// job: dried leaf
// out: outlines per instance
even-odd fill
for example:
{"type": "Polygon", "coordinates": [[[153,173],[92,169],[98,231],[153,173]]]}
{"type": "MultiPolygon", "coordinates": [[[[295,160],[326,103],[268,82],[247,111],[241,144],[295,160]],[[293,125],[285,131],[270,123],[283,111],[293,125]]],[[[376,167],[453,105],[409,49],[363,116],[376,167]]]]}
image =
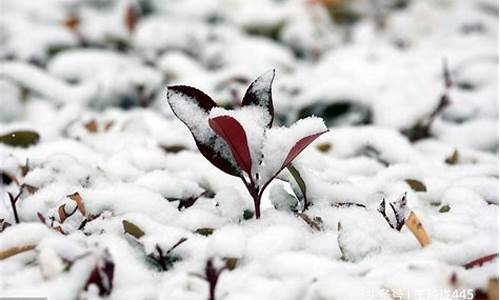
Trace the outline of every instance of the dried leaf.
{"type": "Polygon", "coordinates": [[[39,190],[39,188],[37,187],[26,184],[21,185],[31,194],[33,194],[39,190]]]}
{"type": "Polygon", "coordinates": [[[95,119],[92,120],[84,124],[84,126],[89,133],[96,133],[98,130],[97,123],[95,119]]]}
{"type": "Polygon", "coordinates": [[[58,207],[58,212],[59,218],[61,223],[63,223],[67,217],[67,215],[65,209],[64,210],[65,204],[62,204],[62,205],[58,207]]]}
{"type": "Polygon", "coordinates": [[[234,257],[226,257],[222,259],[225,261],[225,268],[231,271],[235,269],[237,265],[238,261],[238,258],[234,257]]]}
{"type": "Polygon", "coordinates": [[[419,192],[425,192],[427,191],[426,187],[421,181],[413,179],[406,179],[405,181],[414,191],[419,192]]]}
{"type": "Polygon", "coordinates": [[[24,246],[14,247],[3,250],[0,250],[0,260],[2,260],[15,255],[21,253],[32,250],[37,246],[35,245],[26,245],[24,246]]]}
{"type": "Polygon", "coordinates": [[[122,222],[124,231],[129,234],[135,237],[136,239],[140,239],[141,237],[145,235],[144,231],[141,229],[136,225],[126,220],[123,220],[122,222]]]}
{"type": "Polygon", "coordinates": [[[104,127],[104,131],[106,132],[110,130],[114,125],[114,122],[113,121],[109,121],[105,123],[104,127]]]}
{"type": "Polygon", "coordinates": [[[207,236],[211,235],[214,231],[214,229],[212,228],[208,228],[204,227],[206,228],[199,228],[194,232],[205,236],[207,236]]]}
{"type": "Polygon", "coordinates": [[[499,279],[497,278],[490,278],[488,282],[488,299],[491,300],[499,300],[499,279]]]}
{"type": "Polygon", "coordinates": [[[82,199],[79,193],[78,192],[74,192],[76,193],[66,196],[68,197],[72,200],[76,202],[78,209],[83,216],[87,215],[86,214],[86,210],[82,199]]]}
{"type": "Polygon", "coordinates": [[[332,145],[329,143],[320,143],[316,145],[316,147],[319,151],[324,153],[329,151],[331,149],[332,145]]]}
{"type": "Polygon", "coordinates": [[[422,247],[424,247],[430,244],[430,239],[425,230],[422,224],[414,212],[411,212],[407,219],[406,220],[405,224],[408,228],[415,236],[419,242],[422,247]]]}
{"type": "Polygon", "coordinates": [[[137,9],[134,5],[130,5],[126,8],[124,20],[126,26],[130,33],[131,32],[135,29],[139,18],[139,15],[137,9]]]}
{"type": "Polygon", "coordinates": [[[313,229],[317,231],[322,231],[323,229],[323,220],[320,218],[322,217],[314,217],[312,220],[307,214],[303,213],[298,213],[297,215],[313,229]]]}
{"type": "Polygon", "coordinates": [[[455,165],[457,164],[459,160],[459,156],[458,149],[455,149],[451,155],[445,159],[445,163],[449,164],[450,165],[455,165]]]}
{"type": "Polygon", "coordinates": [[[80,20],[77,16],[73,15],[69,15],[63,22],[63,26],[73,31],[77,29],[78,28],[80,24],[80,20]]]}
{"type": "Polygon", "coordinates": [[[1,136],[0,137],[0,143],[16,147],[23,147],[25,148],[38,143],[40,136],[37,132],[33,131],[26,130],[24,131],[14,131],[1,136]]]}

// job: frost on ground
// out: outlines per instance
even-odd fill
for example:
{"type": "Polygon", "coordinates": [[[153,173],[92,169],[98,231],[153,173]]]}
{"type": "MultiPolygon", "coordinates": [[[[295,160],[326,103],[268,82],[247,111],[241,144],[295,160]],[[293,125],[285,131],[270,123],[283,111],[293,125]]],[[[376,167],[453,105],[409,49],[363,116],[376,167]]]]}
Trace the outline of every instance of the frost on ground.
{"type": "MultiPolygon", "coordinates": [[[[251,1],[157,0],[103,1],[57,0],[51,1],[1,0],[0,42],[0,297],[47,297],[51,299],[208,299],[212,290],[214,299],[409,299],[498,299],[488,294],[498,286],[498,2],[493,0],[381,0],[329,1],[323,0],[251,1]],[[215,168],[199,152],[187,127],[175,117],[166,100],[167,85],[190,85],[211,96],[219,107],[209,112],[192,107],[181,112],[195,120],[193,133],[201,139],[217,139],[206,123],[210,118],[228,114],[241,121],[251,140],[253,162],[263,158],[270,169],[278,169],[284,159],[275,155],[301,135],[310,133],[317,119],[295,122],[313,115],[324,120],[330,131],[322,135],[293,162],[294,169],[285,169],[263,194],[261,218],[255,219],[253,202],[240,180],[215,168]],[[262,73],[267,78],[276,70],[273,87],[274,124],[264,139],[260,134],[269,117],[252,118],[259,110],[238,108],[249,84],[262,73]]],[[[264,86],[257,84],[248,90],[261,100],[269,95],[264,86]]],[[[219,152],[233,160],[222,140],[219,152]]]]}

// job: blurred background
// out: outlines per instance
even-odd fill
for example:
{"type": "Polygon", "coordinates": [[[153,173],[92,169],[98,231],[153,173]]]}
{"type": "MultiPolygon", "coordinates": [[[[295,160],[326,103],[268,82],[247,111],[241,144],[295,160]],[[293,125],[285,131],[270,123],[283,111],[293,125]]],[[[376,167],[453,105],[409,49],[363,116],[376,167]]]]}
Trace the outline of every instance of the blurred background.
{"type": "Polygon", "coordinates": [[[195,86],[213,97],[222,106],[237,106],[249,82],[266,71],[275,68],[277,72],[273,92],[278,119],[281,124],[288,124],[301,117],[313,114],[324,118],[329,126],[360,125],[372,124],[397,129],[412,140],[434,136],[451,143],[496,151],[498,147],[498,65],[498,2],[493,0],[265,0],[52,0],[48,1],[2,0],[0,24],[0,107],[0,121],[4,129],[14,122],[29,122],[41,127],[53,121],[58,112],[66,106],[78,103],[83,110],[104,111],[110,108],[124,110],[144,108],[171,115],[165,100],[165,87],[170,84],[183,84],[195,86]],[[488,137],[477,137],[479,132],[488,137]]]}

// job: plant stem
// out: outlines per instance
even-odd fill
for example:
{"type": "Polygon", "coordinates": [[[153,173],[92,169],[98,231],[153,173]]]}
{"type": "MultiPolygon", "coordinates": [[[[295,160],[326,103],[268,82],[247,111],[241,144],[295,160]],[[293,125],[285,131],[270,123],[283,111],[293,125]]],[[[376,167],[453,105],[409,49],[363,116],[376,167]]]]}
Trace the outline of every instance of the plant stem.
{"type": "Polygon", "coordinates": [[[11,205],[13,210],[15,221],[18,225],[20,222],[20,221],[17,210],[16,205],[16,201],[17,203],[18,196],[16,196],[16,198],[13,197],[11,193],[8,193],[10,200],[11,205]]]}
{"type": "Polygon", "coordinates": [[[253,179],[249,184],[242,176],[241,178],[253,200],[254,204],[255,213],[256,219],[260,219],[260,205],[262,194],[259,190],[255,185],[253,179]]]}

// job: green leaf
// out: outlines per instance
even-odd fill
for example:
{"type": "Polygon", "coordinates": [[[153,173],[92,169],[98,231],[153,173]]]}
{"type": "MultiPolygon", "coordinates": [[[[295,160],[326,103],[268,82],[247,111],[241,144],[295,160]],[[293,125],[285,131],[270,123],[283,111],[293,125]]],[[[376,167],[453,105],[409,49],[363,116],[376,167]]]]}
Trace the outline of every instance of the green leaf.
{"type": "Polygon", "coordinates": [[[287,167],[287,168],[299,187],[302,194],[303,195],[296,195],[298,199],[302,198],[306,200],[306,185],[298,170],[291,164],[287,167]]]}
{"type": "Polygon", "coordinates": [[[124,220],[122,221],[123,227],[125,232],[133,236],[138,239],[140,239],[145,234],[143,230],[142,230],[136,225],[126,220],[124,220]]]}
{"type": "Polygon", "coordinates": [[[332,145],[330,143],[324,142],[326,143],[320,143],[316,145],[316,147],[319,151],[324,153],[329,151],[331,149],[332,145]]]}
{"type": "Polygon", "coordinates": [[[39,141],[40,137],[38,133],[34,131],[30,131],[26,130],[24,131],[14,131],[1,136],[0,137],[0,143],[6,144],[12,146],[24,147],[28,147],[35,144],[39,141]]]}
{"type": "Polygon", "coordinates": [[[439,210],[440,213],[445,213],[449,211],[450,211],[450,206],[446,204],[447,205],[443,205],[439,210]]]}
{"type": "Polygon", "coordinates": [[[426,192],[427,190],[425,185],[420,181],[413,179],[406,179],[405,181],[414,191],[419,192],[426,192]]]}
{"type": "Polygon", "coordinates": [[[225,262],[225,267],[229,270],[231,271],[235,269],[237,265],[238,261],[238,258],[234,257],[224,257],[223,259],[225,262]]]}
{"type": "Polygon", "coordinates": [[[459,154],[457,149],[455,149],[453,153],[448,157],[445,159],[445,163],[446,163],[450,165],[456,165],[458,163],[459,159],[459,154]]]}
{"type": "Polygon", "coordinates": [[[243,219],[246,220],[252,219],[254,216],[254,212],[252,210],[246,209],[243,212],[243,219]]]}
{"type": "Polygon", "coordinates": [[[205,236],[207,236],[211,235],[214,231],[214,229],[212,228],[199,228],[194,232],[205,236]]]}

